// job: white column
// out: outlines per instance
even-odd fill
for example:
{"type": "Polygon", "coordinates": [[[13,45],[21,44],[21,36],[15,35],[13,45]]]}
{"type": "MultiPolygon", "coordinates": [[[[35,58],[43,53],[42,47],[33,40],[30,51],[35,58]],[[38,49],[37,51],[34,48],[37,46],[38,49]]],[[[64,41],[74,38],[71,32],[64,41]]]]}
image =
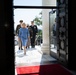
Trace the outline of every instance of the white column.
{"type": "MultiPolygon", "coordinates": [[[[43,9],[42,12],[42,19],[43,31],[43,44],[41,46],[41,50],[43,53],[44,54],[50,54],[50,45],[49,32],[49,11],[52,9],[43,9]]],[[[55,5],[55,0],[42,0],[42,6],[48,6],[55,5]]]]}
{"type": "Polygon", "coordinates": [[[56,6],[56,1],[58,0],[42,0],[42,6],[56,6]]]}
{"type": "Polygon", "coordinates": [[[41,49],[43,53],[48,54],[50,53],[49,46],[49,9],[43,9],[42,12],[42,19],[43,31],[43,44],[41,45],[41,49]]]}

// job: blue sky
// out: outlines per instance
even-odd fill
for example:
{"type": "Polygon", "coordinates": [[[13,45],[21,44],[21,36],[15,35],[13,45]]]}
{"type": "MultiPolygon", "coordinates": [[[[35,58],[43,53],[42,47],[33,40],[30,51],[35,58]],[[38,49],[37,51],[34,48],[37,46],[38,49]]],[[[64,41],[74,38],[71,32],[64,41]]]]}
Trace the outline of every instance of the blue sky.
{"type": "MultiPolygon", "coordinates": [[[[15,21],[14,26],[15,30],[18,23],[19,25],[19,20],[22,19],[23,19],[23,20],[26,24],[30,24],[30,20],[31,21],[37,16],[39,16],[39,12],[40,13],[42,9],[14,9],[14,23],[15,21]]],[[[41,3],[42,0],[14,0],[13,4],[14,2],[14,5],[19,5],[24,6],[22,5],[27,6],[41,6],[42,5],[42,1],[41,3]]]]}

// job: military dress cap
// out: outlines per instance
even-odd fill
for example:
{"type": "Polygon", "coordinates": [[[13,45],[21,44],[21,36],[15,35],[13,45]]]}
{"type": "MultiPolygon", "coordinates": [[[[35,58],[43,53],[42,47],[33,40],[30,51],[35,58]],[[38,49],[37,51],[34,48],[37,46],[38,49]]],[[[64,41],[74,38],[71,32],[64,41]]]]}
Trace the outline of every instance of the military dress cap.
{"type": "Polygon", "coordinates": [[[21,22],[23,22],[23,20],[18,21],[21,22]]]}

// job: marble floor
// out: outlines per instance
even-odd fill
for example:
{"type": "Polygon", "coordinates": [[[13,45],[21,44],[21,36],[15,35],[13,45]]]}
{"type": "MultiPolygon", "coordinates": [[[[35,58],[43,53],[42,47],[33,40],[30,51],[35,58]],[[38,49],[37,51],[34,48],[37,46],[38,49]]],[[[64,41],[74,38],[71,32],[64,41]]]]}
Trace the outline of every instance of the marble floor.
{"type": "MultiPolygon", "coordinates": [[[[15,67],[25,66],[29,66],[40,65],[52,64],[57,63],[56,59],[52,57],[49,55],[43,55],[42,51],[41,50],[41,46],[35,46],[35,48],[31,48],[31,47],[26,50],[26,55],[24,55],[24,51],[22,50],[18,50],[18,46],[15,46],[15,67]]],[[[17,75],[16,70],[15,68],[15,75],[17,75]]]]}
{"type": "Polygon", "coordinates": [[[49,55],[42,55],[44,54],[40,51],[41,49],[41,47],[39,46],[34,47],[36,48],[28,48],[26,51],[26,55],[24,55],[24,51],[22,50],[18,50],[18,46],[15,46],[15,66],[23,66],[36,65],[42,64],[45,63],[43,64],[49,63],[56,62],[56,59],[52,57],[49,55]]]}

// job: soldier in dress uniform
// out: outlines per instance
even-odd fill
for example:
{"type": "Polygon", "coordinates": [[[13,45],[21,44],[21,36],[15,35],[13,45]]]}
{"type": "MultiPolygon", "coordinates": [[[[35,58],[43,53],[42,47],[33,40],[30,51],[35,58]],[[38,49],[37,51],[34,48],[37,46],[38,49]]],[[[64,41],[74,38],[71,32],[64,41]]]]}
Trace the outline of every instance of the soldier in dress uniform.
{"type": "Polygon", "coordinates": [[[34,25],[34,21],[31,21],[31,23],[30,27],[32,31],[32,34],[30,35],[31,43],[31,47],[34,48],[35,48],[35,39],[38,32],[38,29],[36,25],[34,25]]]}
{"type": "MultiPolygon", "coordinates": [[[[19,29],[20,29],[23,22],[23,20],[18,21],[21,23],[17,25],[16,29],[16,33],[17,37],[19,34],[19,29]]],[[[20,38],[18,37],[18,41],[19,45],[19,50],[23,50],[22,47],[22,43],[20,38]]]]}

